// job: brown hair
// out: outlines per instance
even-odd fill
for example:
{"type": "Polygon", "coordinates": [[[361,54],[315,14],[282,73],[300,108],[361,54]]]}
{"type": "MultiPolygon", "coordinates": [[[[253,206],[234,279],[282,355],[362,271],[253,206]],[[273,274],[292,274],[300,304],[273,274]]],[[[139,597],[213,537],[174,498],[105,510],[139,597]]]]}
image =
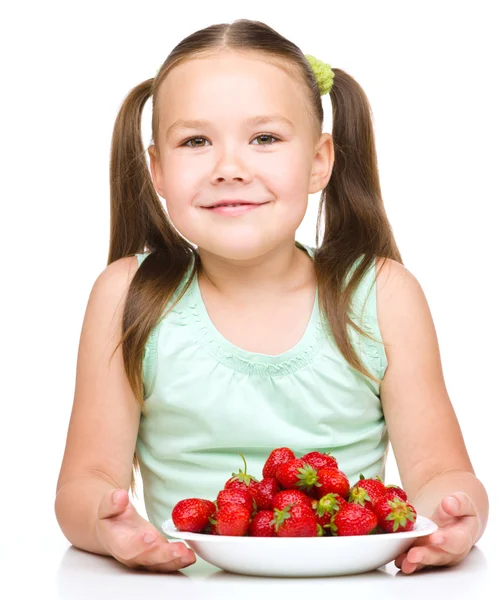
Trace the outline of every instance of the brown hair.
{"type": "MultiPolygon", "coordinates": [[[[145,345],[151,331],[161,317],[168,300],[181,281],[193,258],[195,262],[187,286],[201,270],[199,254],[172,226],[156,192],[149,172],[141,136],[142,108],[152,95],[152,143],[157,147],[158,133],[158,89],[170,70],[182,61],[224,50],[257,53],[299,79],[306,90],[307,106],[318,134],[322,134],[323,110],[320,93],[313,73],[302,51],[294,44],[262,22],[241,19],[229,24],[217,24],[195,32],[181,41],[167,57],[157,75],[134,87],[125,98],[117,116],[112,137],[110,169],[111,215],[108,263],[146,250],[150,252],[131,281],[124,308],[122,338],[115,350],[122,344],[125,370],[135,396],[142,407],[144,400],[142,365],[145,345]]],[[[374,381],[379,382],[361,363],[352,345],[347,329],[348,325],[367,337],[371,337],[348,316],[352,295],[376,257],[387,257],[402,262],[381,197],[370,105],[364,91],[352,77],[342,70],[333,68],[334,80],[330,93],[333,120],[332,131],[335,159],[330,179],[322,193],[318,212],[314,263],[319,289],[320,306],[330,325],[336,344],[350,365],[374,381]],[[324,219],[323,239],[319,246],[319,233],[322,215],[324,219]],[[351,276],[347,279],[353,264],[361,259],[351,276]]],[[[135,472],[139,461],[134,454],[131,488],[135,494],[135,472]]]]}

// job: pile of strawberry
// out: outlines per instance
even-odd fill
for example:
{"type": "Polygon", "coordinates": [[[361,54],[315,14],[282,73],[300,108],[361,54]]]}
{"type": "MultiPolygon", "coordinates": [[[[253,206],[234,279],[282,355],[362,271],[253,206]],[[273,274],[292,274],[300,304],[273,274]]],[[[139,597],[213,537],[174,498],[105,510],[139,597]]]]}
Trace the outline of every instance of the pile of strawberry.
{"type": "Polygon", "coordinates": [[[408,531],[413,528],[417,514],[415,509],[407,500],[406,492],[397,486],[384,484],[379,477],[365,479],[361,473],[359,481],[352,486],[333,456],[314,451],[297,458],[291,449],[284,447],[273,450],[264,465],[260,481],[248,473],[245,458],[241,453],[246,469],[232,475],[214,501],[198,498],[185,499],[178,502],[172,511],[172,519],[178,530],[215,535],[235,536],[280,537],[349,536],[408,531]]]}

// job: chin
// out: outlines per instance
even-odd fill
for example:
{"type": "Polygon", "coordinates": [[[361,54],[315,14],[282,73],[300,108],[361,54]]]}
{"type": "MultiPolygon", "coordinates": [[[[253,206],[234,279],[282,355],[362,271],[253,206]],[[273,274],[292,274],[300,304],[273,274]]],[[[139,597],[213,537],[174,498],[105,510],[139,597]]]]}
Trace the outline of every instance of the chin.
{"type": "MultiPolygon", "coordinates": [[[[225,238],[217,243],[207,243],[203,242],[201,250],[214,254],[224,259],[228,260],[243,261],[252,260],[267,253],[270,248],[258,240],[251,241],[248,243],[243,238],[235,243],[228,238],[225,238]]],[[[200,249],[199,244],[197,249],[200,249]]]]}

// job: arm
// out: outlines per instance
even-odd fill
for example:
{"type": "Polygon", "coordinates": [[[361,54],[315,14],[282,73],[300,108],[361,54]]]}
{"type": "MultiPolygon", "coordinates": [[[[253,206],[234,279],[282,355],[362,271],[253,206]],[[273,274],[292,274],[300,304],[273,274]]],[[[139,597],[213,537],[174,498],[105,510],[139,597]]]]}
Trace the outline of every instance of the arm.
{"type": "Polygon", "coordinates": [[[397,462],[402,483],[412,504],[416,507],[419,513],[432,519],[440,526],[439,530],[426,538],[421,538],[424,549],[411,549],[402,564],[404,572],[412,572],[415,567],[438,564],[454,564],[463,558],[482,535],[488,519],[488,499],[484,486],[475,475],[458,422],[445,386],[436,332],[426,299],[421,287],[413,275],[396,261],[379,259],[378,263],[377,290],[378,320],[386,350],[388,365],[381,387],[381,400],[392,446],[397,462]],[[459,503],[459,508],[451,507],[448,496],[455,494],[459,503]],[[445,538],[442,545],[433,546],[436,536],[445,538]]]}
{"type": "Polygon", "coordinates": [[[170,542],[152,525],[139,515],[129,500],[128,492],[141,412],[125,373],[121,345],[111,359],[113,350],[119,342],[126,294],[137,267],[137,257],[124,257],[109,265],[96,281],[91,292],[84,320],[78,354],[75,395],[64,456],[58,481],[55,505],[56,518],[65,536],[73,545],[93,553],[110,555],[127,566],[157,572],[172,572],[195,562],[195,554],[182,542],[170,542]]]}
{"type": "Polygon", "coordinates": [[[129,489],[133,456],[140,417],[140,409],[127,380],[122,363],[122,349],[118,349],[108,368],[108,363],[113,349],[119,340],[124,301],[128,286],[135,272],[136,257],[122,259],[113,263],[97,278],[90,295],[82,329],[78,353],[75,394],[64,455],[57,485],[55,512],[62,531],[70,543],[82,549],[101,554],[109,554],[96,535],[96,523],[99,505],[103,497],[114,489],[129,489]]]}

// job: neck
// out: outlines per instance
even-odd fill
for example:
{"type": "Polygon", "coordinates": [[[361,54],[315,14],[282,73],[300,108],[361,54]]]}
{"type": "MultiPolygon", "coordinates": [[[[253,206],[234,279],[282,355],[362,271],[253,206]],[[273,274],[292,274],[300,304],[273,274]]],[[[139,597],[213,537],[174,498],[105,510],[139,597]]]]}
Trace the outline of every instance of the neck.
{"type": "Polygon", "coordinates": [[[246,260],[239,260],[227,259],[203,249],[198,249],[202,265],[201,280],[204,285],[210,287],[213,292],[231,300],[241,302],[245,299],[250,299],[251,294],[264,299],[295,291],[307,283],[307,271],[310,266],[311,259],[291,241],[283,245],[265,253],[246,260]]]}

